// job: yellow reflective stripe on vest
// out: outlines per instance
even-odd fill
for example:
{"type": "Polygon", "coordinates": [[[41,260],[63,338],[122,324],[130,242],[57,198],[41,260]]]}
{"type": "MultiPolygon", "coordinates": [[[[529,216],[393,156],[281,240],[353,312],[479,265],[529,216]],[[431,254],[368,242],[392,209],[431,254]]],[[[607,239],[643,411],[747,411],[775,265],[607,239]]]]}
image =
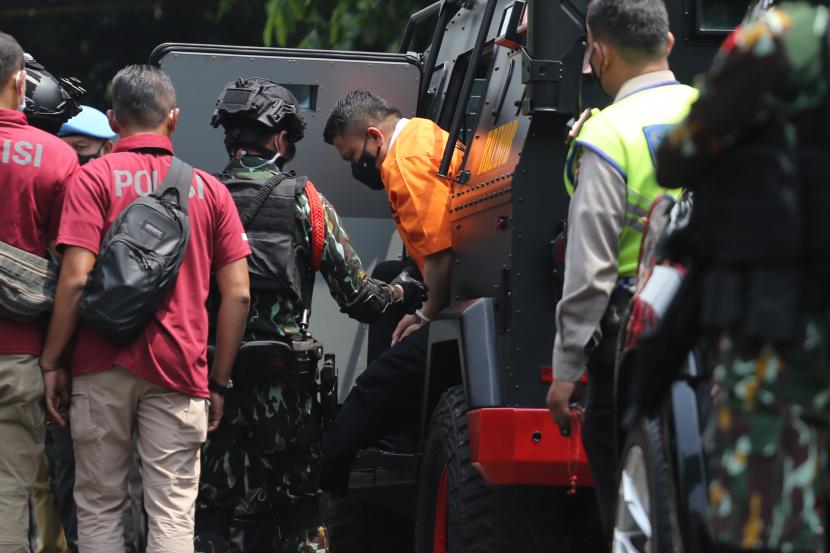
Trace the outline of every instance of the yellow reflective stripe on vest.
{"type": "Polygon", "coordinates": [[[678,195],[680,191],[668,191],[657,184],[654,165],[656,150],[660,142],[671,127],[681,122],[699,94],[695,89],[675,82],[663,83],[636,91],[591,117],[583,126],[569,153],[565,168],[565,187],[572,196],[577,170],[578,154],[580,150],[590,150],[608,162],[625,180],[627,188],[627,203],[626,222],[619,242],[619,274],[623,277],[633,276],[636,272],[642,238],[643,222],[654,200],[663,194],[678,195]]]}

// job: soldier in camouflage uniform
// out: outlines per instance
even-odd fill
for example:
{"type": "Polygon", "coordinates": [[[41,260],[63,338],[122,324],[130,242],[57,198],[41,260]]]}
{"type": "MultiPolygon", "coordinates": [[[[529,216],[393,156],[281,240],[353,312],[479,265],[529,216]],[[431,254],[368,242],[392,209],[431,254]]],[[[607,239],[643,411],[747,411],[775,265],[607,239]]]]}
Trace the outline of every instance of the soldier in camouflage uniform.
{"type": "MultiPolygon", "coordinates": [[[[290,371],[263,367],[240,367],[240,356],[234,371],[234,381],[243,369],[249,376],[226,391],[223,422],[204,444],[196,522],[196,551],[220,551],[228,548],[231,518],[245,491],[245,455],[252,456],[251,464],[261,463],[265,473],[265,488],[278,530],[274,546],[268,545],[265,550],[291,553],[327,551],[326,536],[320,520],[318,474],[321,435],[320,406],[316,381],[300,378],[290,371]],[[264,378],[250,378],[254,374],[274,374],[264,378]]],[[[370,322],[381,316],[391,304],[400,303],[413,312],[426,297],[426,287],[403,273],[389,284],[368,278],[333,206],[303,177],[289,177],[271,190],[261,208],[245,227],[252,249],[251,307],[243,341],[286,340],[301,334],[303,310],[310,305],[315,270],[319,268],[342,312],[362,322],[370,322]],[[293,223],[287,228],[276,203],[285,182],[293,199],[293,223]],[[263,263],[273,269],[274,282],[265,282],[254,273],[263,263]],[[280,233],[293,226],[292,234],[281,244],[280,233]],[[313,219],[322,215],[323,225],[314,226],[313,219]],[[300,278],[291,278],[292,268],[300,278]],[[313,236],[320,229],[324,230],[321,236],[313,236]]],[[[295,97],[281,86],[264,79],[240,79],[227,85],[218,101],[212,124],[225,128],[225,143],[232,160],[218,178],[229,187],[245,224],[251,198],[282,173],[283,164],[293,158],[296,142],[302,138],[304,126],[295,97]]]]}
{"type": "Polygon", "coordinates": [[[820,2],[789,1],[747,23],[727,40],[712,69],[700,86],[701,95],[684,124],[671,133],[658,153],[658,178],[663,185],[687,186],[695,196],[693,228],[701,242],[695,264],[704,267],[702,325],[721,334],[714,372],[714,416],[706,432],[710,487],[709,531],[714,542],[708,551],[757,550],[791,552],[826,552],[827,477],[830,430],[830,352],[828,348],[828,238],[826,218],[830,215],[830,166],[827,54],[828,8],[820,2]]]}

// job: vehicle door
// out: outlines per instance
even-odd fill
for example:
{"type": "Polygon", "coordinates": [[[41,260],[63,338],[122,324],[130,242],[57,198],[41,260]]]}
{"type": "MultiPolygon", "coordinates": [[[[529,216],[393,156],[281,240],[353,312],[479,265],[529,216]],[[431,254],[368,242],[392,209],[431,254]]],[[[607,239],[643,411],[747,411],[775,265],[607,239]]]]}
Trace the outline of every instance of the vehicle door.
{"type": "MultiPolygon", "coordinates": [[[[186,44],[163,44],[154,50],[150,60],[169,74],[176,88],[178,104],[182,111],[179,126],[174,136],[176,154],[195,166],[213,172],[222,171],[228,159],[223,142],[223,131],[209,126],[218,96],[227,82],[240,77],[261,77],[271,79],[292,91],[301,103],[302,115],[307,125],[304,139],[298,144],[296,157],[286,168],[309,176],[317,188],[335,207],[368,273],[380,261],[399,257],[403,249],[392,218],[385,193],[372,191],[352,178],[349,165],[340,158],[334,147],[323,142],[323,129],[336,101],[352,89],[366,89],[379,94],[401,110],[405,117],[415,116],[421,73],[415,57],[397,54],[186,44]]],[[[331,297],[324,279],[318,277],[315,288],[310,329],[313,335],[324,344],[327,352],[336,354],[341,376],[341,399],[366,362],[367,327],[348,320],[331,297]]]]}

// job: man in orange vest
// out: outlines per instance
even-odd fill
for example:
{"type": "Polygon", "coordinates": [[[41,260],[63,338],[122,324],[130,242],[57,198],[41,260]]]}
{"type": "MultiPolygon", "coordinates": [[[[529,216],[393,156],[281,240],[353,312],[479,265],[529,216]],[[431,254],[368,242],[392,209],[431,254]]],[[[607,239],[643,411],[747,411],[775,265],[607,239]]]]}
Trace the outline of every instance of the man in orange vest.
{"type": "MultiPolygon", "coordinates": [[[[350,463],[359,449],[367,446],[416,419],[420,408],[420,394],[412,392],[423,386],[428,334],[428,322],[449,304],[450,273],[452,261],[449,207],[451,194],[450,180],[437,176],[449,135],[430,119],[404,118],[399,110],[371,92],[358,90],[349,93],[338,101],[325,127],[324,137],[351,166],[353,177],[374,190],[385,190],[397,228],[408,254],[420,270],[423,282],[429,287],[429,297],[421,309],[402,318],[392,336],[392,347],[372,362],[358,379],[338,416],[335,430],[323,440],[323,490],[340,493],[345,491],[350,463]]],[[[458,146],[450,167],[450,175],[455,175],[460,167],[463,151],[458,146]]]]}

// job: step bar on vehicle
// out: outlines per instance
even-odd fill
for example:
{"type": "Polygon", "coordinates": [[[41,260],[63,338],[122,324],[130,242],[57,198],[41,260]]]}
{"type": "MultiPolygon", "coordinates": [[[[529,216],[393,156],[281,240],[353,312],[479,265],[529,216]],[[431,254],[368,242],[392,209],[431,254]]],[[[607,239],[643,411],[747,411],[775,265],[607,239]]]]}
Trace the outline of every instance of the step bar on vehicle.
{"type": "Polygon", "coordinates": [[[576,485],[580,487],[591,486],[592,481],[580,434],[576,432],[570,437],[562,436],[552,421],[548,410],[529,408],[484,408],[467,412],[472,461],[489,483],[495,485],[518,485],[571,486],[571,475],[576,474],[576,485]]]}

